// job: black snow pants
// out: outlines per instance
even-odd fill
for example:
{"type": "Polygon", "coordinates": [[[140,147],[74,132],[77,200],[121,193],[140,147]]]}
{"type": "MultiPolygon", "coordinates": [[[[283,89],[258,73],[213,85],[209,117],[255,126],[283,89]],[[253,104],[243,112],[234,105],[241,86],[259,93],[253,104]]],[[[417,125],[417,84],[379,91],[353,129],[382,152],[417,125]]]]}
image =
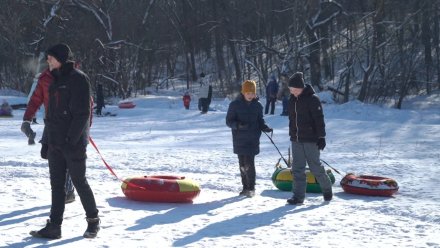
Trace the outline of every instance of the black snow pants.
{"type": "Polygon", "coordinates": [[[253,155],[238,155],[240,170],[241,177],[243,188],[243,190],[255,190],[256,173],[255,168],[255,164],[254,159],[255,161],[255,156],[253,155]]]}
{"type": "Polygon", "coordinates": [[[98,217],[98,211],[93,193],[86,179],[86,146],[78,145],[74,147],[66,145],[61,146],[49,145],[48,157],[51,187],[52,197],[52,202],[50,215],[50,219],[52,223],[61,225],[63,220],[63,215],[65,207],[65,191],[66,171],[68,168],[73,184],[77,191],[86,214],[86,218],[94,218],[98,217]]]}

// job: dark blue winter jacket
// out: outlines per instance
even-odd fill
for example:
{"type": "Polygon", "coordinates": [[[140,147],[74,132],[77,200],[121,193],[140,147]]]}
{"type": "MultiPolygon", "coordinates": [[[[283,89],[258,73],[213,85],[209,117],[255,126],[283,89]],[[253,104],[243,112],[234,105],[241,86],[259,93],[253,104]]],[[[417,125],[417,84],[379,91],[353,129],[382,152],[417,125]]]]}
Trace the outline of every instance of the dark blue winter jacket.
{"type": "Polygon", "coordinates": [[[268,84],[266,88],[266,98],[270,98],[275,99],[277,98],[277,94],[279,89],[278,82],[277,84],[276,79],[271,79],[268,84]]]}
{"type": "Polygon", "coordinates": [[[259,140],[263,129],[268,128],[263,118],[263,108],[259,101],[256,98],[249,102],[245,100],[244,96],[240,94],[237,99],[231,102],[228,109],[226,117],[226,125],[231,128],[233,139],[233,153],[241,155],[257,155],[259,152],[259,140]]]}

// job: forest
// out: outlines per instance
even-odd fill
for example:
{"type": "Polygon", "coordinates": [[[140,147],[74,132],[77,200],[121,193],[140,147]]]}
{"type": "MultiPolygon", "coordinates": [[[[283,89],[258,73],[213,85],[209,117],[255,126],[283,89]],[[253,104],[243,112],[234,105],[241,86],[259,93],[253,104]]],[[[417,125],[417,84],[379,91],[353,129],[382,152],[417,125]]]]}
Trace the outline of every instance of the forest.
{"type": "Polygon", "coordinates": [[[14,89],[25,93],[29,92],[33,78],[46,67],[45,51],[52,45],[62,42],[69,45],[73,53],[72,58],[90,78],[93,90],[99,83],[103,85],[106,96],[128,97],[132,94],[147,94],[149,89],[173,88],[177,81],[186,83],[186,88],[193,92],[200,84],[200,75],[205,73],[217,97],[225,97],[237,91],[244,79],[251,79],[257,82],[259,95],[264,95],[264,89],[269,77],[273,75],[283,83],[296,71],[304,72],[306,82],[312,84],[317,91],[330,90],[341,103],[355,99],[362,102],[379,103],[392,100],[398,109],[407,95],[428,95],[440,88],[440,44],[439,37],[440,21],[439,0],[339,0],[335,1],[315,0],[0,0],[0,89],[14,89]]]}

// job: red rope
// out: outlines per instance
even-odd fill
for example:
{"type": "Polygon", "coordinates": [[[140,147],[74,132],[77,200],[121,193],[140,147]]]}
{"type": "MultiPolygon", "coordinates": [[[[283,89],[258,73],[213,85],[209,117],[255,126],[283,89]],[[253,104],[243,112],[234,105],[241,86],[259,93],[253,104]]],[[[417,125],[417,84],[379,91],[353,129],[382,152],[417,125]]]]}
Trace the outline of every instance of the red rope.
{"type": "Polygon", "coordinates": [[[103,162],[109,171],[119,180],[124,183],[133,187],[139,188],[141,189],[145,189],[145,188],[138,185],[132,183],[128,181],[123,180],[116,175],[116,174],[111,167],[105,160],[99,150],[92,138],[89,135],[89,140],[92,145],[95,149],[101,158],[103,162]]]}

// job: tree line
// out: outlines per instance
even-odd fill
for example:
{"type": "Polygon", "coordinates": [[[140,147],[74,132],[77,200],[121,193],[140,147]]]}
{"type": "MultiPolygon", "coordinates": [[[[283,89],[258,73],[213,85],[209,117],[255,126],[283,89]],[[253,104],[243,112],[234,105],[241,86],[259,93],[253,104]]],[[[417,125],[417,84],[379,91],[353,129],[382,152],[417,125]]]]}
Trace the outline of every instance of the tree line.
{"type": "Polygon", "coordinates": [[[343,102],[355,99],[365,102],[378,102],[395,100],[396,107],[400,109],[404,97],[410,94],[429,94],[440,87],[439,3],[435,0],[342,0],[334,1],[312,0],[0,0],[0,88],[9,88],[28,93],[33,77],[45,67],[45,50],[54,43],[65,42],[72,48],[74,59],[90,77],[94,89],[99,84],[103,85],[107,96],[127,97],[131,93],[147,94],[146,89],[172,87],[175,79],[185,80],[188,90],[198,87],[201,73],[208,75],[217,95],[225,96],[236,91],[244,79],[256,79],[261,95],[269,77],[273,74],[283,81],[296,71],[303,71],[307,81],[319,90],[331,90],[343,102]]]}

